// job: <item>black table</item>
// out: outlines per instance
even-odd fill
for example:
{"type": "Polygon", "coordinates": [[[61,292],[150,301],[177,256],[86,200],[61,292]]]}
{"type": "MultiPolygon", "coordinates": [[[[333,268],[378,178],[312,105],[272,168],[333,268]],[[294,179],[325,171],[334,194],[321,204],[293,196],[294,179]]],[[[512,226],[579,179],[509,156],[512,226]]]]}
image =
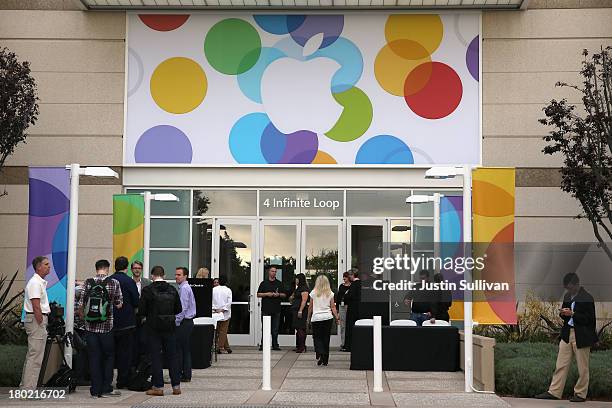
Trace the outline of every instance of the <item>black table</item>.
{"type": "MultiPolygon", "coordinates": [[[[386,371],[459,371],[459,333],[457,327],[414,327],[382,326],[382,368],[386,371]]],[[[373,370],[373,326],[355,326],[353,329],[351,351],[351,370],[373,370]]]]}
{"type": "Polygon", "coordinates": [[[211,323],[210,325],[194,325],[191,338],[191,346],[192,368],[197,369],[209,368],[211,365],[212,354],[211,354],[213,343],[214,327],[211,323]]]}

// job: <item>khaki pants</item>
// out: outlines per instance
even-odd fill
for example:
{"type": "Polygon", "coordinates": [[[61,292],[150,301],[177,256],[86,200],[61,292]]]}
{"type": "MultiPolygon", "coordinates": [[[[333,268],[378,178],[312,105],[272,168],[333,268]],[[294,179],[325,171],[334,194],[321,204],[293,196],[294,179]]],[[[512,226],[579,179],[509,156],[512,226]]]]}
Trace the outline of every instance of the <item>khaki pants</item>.
{"type": "Polygon", "coordinates": [[[24,323],[26,332],[28,337],[28,349],[25,360],[22,375],[22,379],[20,384],[20,388],[27,389],[36,389],[38,384],[38,380],[45,349],[47,334],[47,316],[43,315],[43,319],[42,324],[38,324],[33,314],[26,314],[24,323]]]}
{"type": "Polygon", "coordinates": [[[229,326],[230,319],[223,321],[217,321],[217,331],[218,339],[217,348],[220,350],[229,350],[230,346],[228,341],[227,334],[229,326]]]}
{"type": "Polygon", "coordinates": [[[556,363],[556,367],[548,392],[558,398],[561,398],[573,356],[575,353],[579,377],[574,389],[574,394],[583,398],[587,397],[589,381],[589,371],[590,347],[580,348],[576,347],[575,333],[572,328],[570,331],[569,343],[565,343],[562,339],[560,342],[558,355],[556,363]]]}

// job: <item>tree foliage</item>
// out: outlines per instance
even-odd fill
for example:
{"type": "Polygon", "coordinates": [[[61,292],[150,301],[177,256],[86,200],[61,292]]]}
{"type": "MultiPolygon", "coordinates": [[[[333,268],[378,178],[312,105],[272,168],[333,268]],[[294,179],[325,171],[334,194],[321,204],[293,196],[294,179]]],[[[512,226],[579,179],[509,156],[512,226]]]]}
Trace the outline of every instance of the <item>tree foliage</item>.
{"type": "Polygon", "coordinates": [[[14,53],[3,47],[0,51],[0,173],[7,158],[12,154],[19,143],[25,142],[27,127],[35,124],[39,113],[37,92],[35,80],[30,74],[30,67],[27,61],[19,62],[14,53]]]}
{"type": "Polygon", "coordinates": [[[581,94],[582,104],[578,107],[564,100],[553,100],[543,109],[546,117],[538,121],[553,129],[544,139],[549,144],[542,150],[546,154],[559,154],[563,155],[562,179],[561,186],[562,190],[568,192],[580,202],[583,212],[579,217],[590,221],[595,236],[608,256],[612,261],[612,249],[609,244],[612,240],[612,80],[612,47],[606,47],[591,56],[587,50],[583,51],[584,60],[581,68],[582,85],[575,85],[559,82],[555,86],[573,88],[581,94]]]}

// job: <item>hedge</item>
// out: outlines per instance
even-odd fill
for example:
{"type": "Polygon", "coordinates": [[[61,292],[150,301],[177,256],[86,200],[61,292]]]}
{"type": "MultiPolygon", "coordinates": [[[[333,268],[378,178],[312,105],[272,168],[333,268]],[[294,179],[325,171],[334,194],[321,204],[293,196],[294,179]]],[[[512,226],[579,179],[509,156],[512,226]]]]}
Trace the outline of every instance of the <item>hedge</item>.
{"type": "MultiPolygon", "coordinates": [[[[547,390],[551,380],[555,367],[558,349],[558,345],[546,343],[498,343],[495,347],[495,372],[496,390],[498,394],[516,397],[531,397],[547,390]]],[[[589,397],[599,399],[612,399],[612,350],[591,352],[590,367],[589,397]]],[[[571,366],[564,390],[564,396],[568,397],[573,395],[573,388],[578,376],[575,360],[571,366]]]]}
{"type": "Polygon", "coordinates": [[[22,345],[0,344],[0,386],[5,387],[15,387],[19,386],[25,357],[27,350],[27,346],[22,345]]]}

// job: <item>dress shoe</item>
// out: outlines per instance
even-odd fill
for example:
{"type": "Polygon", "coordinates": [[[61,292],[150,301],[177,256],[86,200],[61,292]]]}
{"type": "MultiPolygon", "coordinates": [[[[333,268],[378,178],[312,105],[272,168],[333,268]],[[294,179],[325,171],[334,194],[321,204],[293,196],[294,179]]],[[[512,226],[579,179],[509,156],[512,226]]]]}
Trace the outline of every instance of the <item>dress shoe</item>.
{"type": "Polygon", "coordinates": [[[146,391],[146,395],[155,396],[163,396],[164,394],[163,389],[160,389],[152,387],[152,388],[146,391]]]}
{"type": "Polygon", "coordinates": [[[278,346],[274,346],[276,347],[272,347],[272,350],[277,351],[281,351],[281,348],[278,346]]]}
{"type": "Polygon", "coordinates": [[[547,391],[546,392],[536,395],[535,398],[538,399],[557,400],[559,400],[560,399],[556,397],[547,391]]]}
{"type": "Polygon", "coordinates": [[[586,398],[583,398],[577,395],[573,395],[569,400],[571,402],[585,402],[586,400],[586,398]]]}
{"type": "Polygon", "coordinates": [[[232,349],[226,349],[227,354],[231,354],[232,353],[232,349]]]}
{"type": "Polygon", "coordinates": [[[180,395],[181,393],[181,391],[180,386],[176,386],[178,387],[173,387],[172,394],[173,395],[180,395]]]}
{"type": "Polygon", "coordinates": [[[263,351],[263,347],[261,346],[259,346],[258,350],[261,351],[263,351]]]}
{"type": "Polygon", "coordinates": [[[191,378],[183,378],[179,381],[182,383],[191,382],[191,378]]]}
{"type": "Polygon", "coordinates": [[[317,362],[318,367],[319,366],[323,364],[323,360],[321,359],[320,358],[317,362]]]}

